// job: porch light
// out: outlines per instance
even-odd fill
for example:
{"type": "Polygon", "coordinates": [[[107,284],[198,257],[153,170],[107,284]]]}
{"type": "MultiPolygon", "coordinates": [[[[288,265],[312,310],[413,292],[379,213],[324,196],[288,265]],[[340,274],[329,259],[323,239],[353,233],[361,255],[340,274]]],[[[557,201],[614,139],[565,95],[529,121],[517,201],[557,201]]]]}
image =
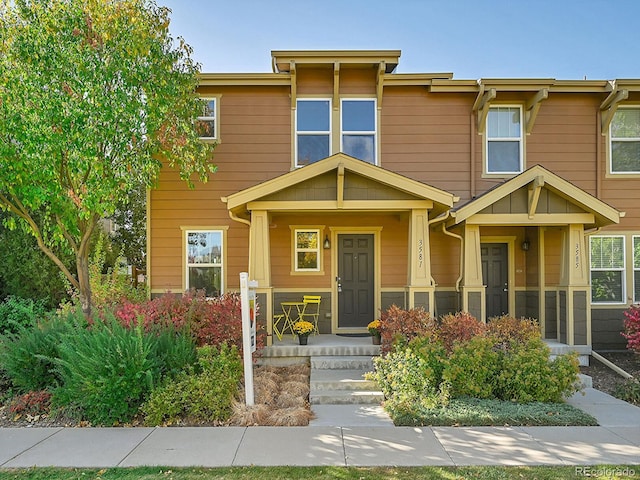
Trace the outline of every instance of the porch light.
{"type": "Polygon", "coordinates": [[[326,249],[330,249],[331,245],[329,239],[328,240],[328,235],[325,235],[325,238],[323,244],[323,248],[326,249]]]}
{"type": "Polygon", "coordinates": [[[528,251],[530,247],[530,243],[529,240],[525,239],[522,243],[521,246],[522,250],[526,252],[527,251],[528,251]]]}

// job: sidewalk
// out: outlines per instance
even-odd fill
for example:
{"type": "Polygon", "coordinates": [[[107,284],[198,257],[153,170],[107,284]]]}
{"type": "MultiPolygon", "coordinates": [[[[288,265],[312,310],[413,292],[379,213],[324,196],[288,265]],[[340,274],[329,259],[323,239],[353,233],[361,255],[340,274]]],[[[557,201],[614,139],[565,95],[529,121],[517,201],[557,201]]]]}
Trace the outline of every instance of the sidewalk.
{"type": "Polygon", "coordinates": [[[640,464],[640,409],[591,388],[571,398],[569,402],[595,416],[602,425],[595,427],[437,427],[349,426],[346,419],[341,426],[282,427],[148,428],[0,428],[0,468],[43,466],[75,467],[188,466],[218,467],[259,465],[264,466],[288,465],[307,466],[393,466],[534,465],[640,464]]]}

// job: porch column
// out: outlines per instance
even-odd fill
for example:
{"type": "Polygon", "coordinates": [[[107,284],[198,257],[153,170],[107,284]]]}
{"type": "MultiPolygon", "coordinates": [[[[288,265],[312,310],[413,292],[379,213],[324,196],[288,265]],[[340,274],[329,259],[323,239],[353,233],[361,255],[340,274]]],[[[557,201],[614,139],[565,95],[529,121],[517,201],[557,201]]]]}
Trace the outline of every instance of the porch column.
{"type": "Polygon", "coordinates": [[[434,295],[435,286],[433,283],[431,275],[431,261],[428,218],[428,209],[412,209],[409,227],[409,261],[408,284],[407,291],[409,308],[412,308],[421,306],[433,315],[435,306],[434,295]]]}
{"type": "Polygon", "coordinates": [[[255,280],[259,283],[256,291],[259,307],[258,320],[265,321],[267,332],[267,345],[271,345],[272,341],[272,325],[273,317],[272,292],[270,266],[269,216],[267,211],[261,210],[256,210],[251,212],[251,220],[249,240],[249,267],[248,271],[250,280],[255,280]]]}
{"type": "Polygon", "coordinates": [[[567,226],[563,234],[562,242],[560,294],[560,303],[559,316],[561,339],[569,345],[591,345],[591,318],[589,277],[583,224],[572,224],[567,226]]]}
{"type": "Polygon", "coordinates": [[[479,320],[486,321],[486,288],[483,282],[482,267],[480,245],[480,233],[479,225],[465,225],[464,230],[464,258],[463,271],[462,294],[462,310],[470,313],[479,320]]]}

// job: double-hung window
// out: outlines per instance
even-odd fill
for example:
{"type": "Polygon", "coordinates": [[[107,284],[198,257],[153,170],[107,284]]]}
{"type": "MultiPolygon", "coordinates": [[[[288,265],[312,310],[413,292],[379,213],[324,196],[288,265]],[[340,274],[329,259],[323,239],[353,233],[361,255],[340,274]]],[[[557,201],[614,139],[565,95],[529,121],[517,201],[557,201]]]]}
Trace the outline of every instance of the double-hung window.
{"type": "Polygon", "coordinates": [[[207,297],[213,297],[221,295],[224,291],[223,278],[223,230],[210,230],[202,231],[186,230],[186,285],[187,289],[204,290],[207,297]]]}
{"type": "Polygon", "coordinates": [[[497,106],[490,108],[487,116],[486,133],[486,174],[516,174],[523,171],[523,135],[522,108],[518,106],[497,106]]]}
{"type": "Polygon", "coordinates": [[[611,173],[627,173],[640,174],[640,107],[634,108],[630,108],[620,107],[615,113],[610,124],[610,165],[611,173]]]}
{"type": "Polygon", "coordinates": [[[343,99],[341,102],[341,152],[372,164],[376,164],[377,153],[376,152],[376,116],[376,101],[372,99],[343,99]]]}
{"type": "Polygon", "coordinates": [[[302,166],[310,164],[327,157],[331,154],[331,101],[328,99],[297,99],[296,118],[296,166],[302,166]]]}
{"type": "Polygon", "coordinates": [[[294,263],[296,272],[318,272],[321,270],[320,265],[320,229],[295,229],[294,234],[294,263]]]}
{"type": "Polygon", "coordinates": [[[198,133],[201,140],[209,141],[218,140],[217,121],[217,98],[203,98],[204,104],[203,102],[202,110],[197,118],[197,123],[198,133]]]}
{"type": "Polygon", "coordinates": [[[633,270],[634,292],[634,303],[640,303],[640,236],[633,235],[633,270]]]}
{"type": "Polygon", "coordinates": [[[625,236],[612,235],[610,236],[594,236],[590,237],[590,260],[592,303],[625,303],[625,236]]]}

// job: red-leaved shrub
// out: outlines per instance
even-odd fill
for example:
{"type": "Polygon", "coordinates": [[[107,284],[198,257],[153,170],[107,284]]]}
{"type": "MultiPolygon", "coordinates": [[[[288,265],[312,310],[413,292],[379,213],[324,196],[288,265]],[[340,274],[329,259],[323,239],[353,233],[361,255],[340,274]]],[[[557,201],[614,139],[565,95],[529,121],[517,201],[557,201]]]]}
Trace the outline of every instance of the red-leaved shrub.
{"type": "Polygon", "coordinates": [[[9,405],[9,412],[14,415],[29,415],[48,414],[50,410],[51,400],[52,395],[49,391],[32,391],[18,396],[12,399],[9,405]]]}
{"type": "Polygon", "coordinates": [[[494,337],[499,344],[507,348],[514,343],[523,344],[532,339],[541,338],[541,332],[539,324],[535,319],[523,318],[515,318],[508,315],[504,315],[499,317],[490,318],[486,326],[487,335],[494,337]]]}
{"type": "Polygon", "coordinates": [[[448,314],[441,317],[438,323],[437,334],[437,338],[441,341],[447,352],[451,352],[456,344],[470,341],[473,337],[485,335],[486,327],[484,323],[478,320],[468,312],[458,312],[454,314],[448,314]]]}
{"type": "Polygon", "coordinates": [[[393,305],[381,313],[380,322],[381,348],[382,353],[385,354],[391,351],[393,346],[398,343],[404,344],[408,344],[410,340],[418,336],[428,336],[433,333],[434,323],[429,312],[420,307],[407,310],[401,308],[395,305],[393,305]]]}
{"type": "Polygon", "coordinates": [[[623,313],[625,317],[624,324],[624,332],[621,333],[627,340],[627,348],[636,354],[640,354],[640,305],[631,305],[629,309],[623,313]]]}

